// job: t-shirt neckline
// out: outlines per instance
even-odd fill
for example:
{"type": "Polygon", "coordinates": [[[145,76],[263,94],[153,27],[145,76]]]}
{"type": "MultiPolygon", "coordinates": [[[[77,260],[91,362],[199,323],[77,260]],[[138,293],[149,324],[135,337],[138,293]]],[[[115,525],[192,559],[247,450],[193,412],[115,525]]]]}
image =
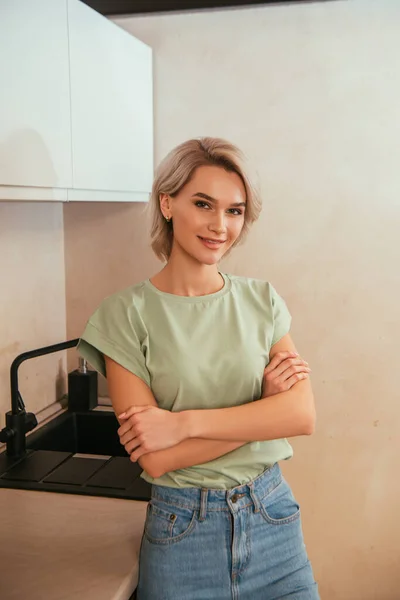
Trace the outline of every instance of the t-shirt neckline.
{"type": "Polygon", "coordinates": [[[207,302],[223,296],[229,292],[231,288],[231,281],[230,277],[226,274],[219,271],[219,273],[222,277],[224,281],[224,285],[221,289],[216,292],[209,294],[198,296],[183,296],[162,291],[152,284],[150,279],[145,280],[145,284],[147,288],[158,295],[170,300],[179,302],[190,303],[207,302]]]}

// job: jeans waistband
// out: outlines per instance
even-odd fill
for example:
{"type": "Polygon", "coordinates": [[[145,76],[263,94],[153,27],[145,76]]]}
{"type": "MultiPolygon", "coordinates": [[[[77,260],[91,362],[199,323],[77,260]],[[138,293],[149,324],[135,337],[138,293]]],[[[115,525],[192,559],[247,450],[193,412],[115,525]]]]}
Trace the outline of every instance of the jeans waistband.
{"type": "Polygon", "coordinates": [[[278,463],[275,463],[273,466],[267,469],[259,476],[245,484],[226,490],[222,489],[200,488],[189,487],[187,488],[175,488],[164,486],[152,485],[151,498],[172,506],[181,506],[181,507],[199,511],[200,515],[200,520],[204,519],[207,511],[212,511],[231,510],[235,508],[243,508],[252,503],[256,512],[258,512],[260,507],[259,502],[276,487],[282,480],[282,474],[278,463]]]}

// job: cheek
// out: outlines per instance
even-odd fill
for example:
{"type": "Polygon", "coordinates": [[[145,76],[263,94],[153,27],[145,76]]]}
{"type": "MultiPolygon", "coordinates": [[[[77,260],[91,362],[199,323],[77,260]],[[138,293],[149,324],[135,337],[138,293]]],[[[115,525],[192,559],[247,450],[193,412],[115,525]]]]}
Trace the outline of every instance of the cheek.
{"type": "Polygon", "coordinates": [[[175,229],[178,230],[183,233],[189,228],[192,228],[193,224],[193,215],[188,214],[188,212],[183,211],[174,215],[174,218],[173,218],[175,229]]]}
{"type": "Polygon", "coordinates": [[[240,235],[243,229],[244,225],[244,218],[240,218],[242,219],[236,219],[230,228],[232,238],[237,239],[240,235]]]}
{"type": "Polygon", "coordinates": [[[207,224],[207,216],[197,210],[193,210],[189,211],[186,211],[179,214],[175,221],[176,227],[176,233],[178,233],[179,237],[183,237],[190,236],[204,230],[207,224]]]}
{"type": "Polygon", "coordinates": [[[174,223],[174,236],[177,242],[181,244],[185,244],[190,243],[193,237],[201,228],[201,221],[193,211],[192,213],[182,213],[175,216],[174,223]]]}

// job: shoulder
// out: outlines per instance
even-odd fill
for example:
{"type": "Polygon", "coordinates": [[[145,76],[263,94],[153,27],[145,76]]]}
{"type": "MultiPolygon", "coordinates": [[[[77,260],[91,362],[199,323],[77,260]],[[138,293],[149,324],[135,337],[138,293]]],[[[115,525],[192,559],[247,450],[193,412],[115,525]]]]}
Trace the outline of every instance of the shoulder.
{"type": "Polygon", "coordinates": [[[275,317],[280,313],[289,313],[285,300],[278,293],[273,285],[270,281],[233,275],[227,275],[231,280],[232,289],[234,294],[245,303],[249,304],[260,309],[263,314],[270,313],[275,317]]]}
{"type": "Polygon", "coordinates": [[[91,315],[89,320],[92,324],[103,323],[107,321],[112,322],[130,320],[135,320],[135,315],[141,314],[139,308],[143,303],[143,298],[145,282],[140,282],[131,286],[122,289],[104,298],[91,315]]]}
{"type": "Polygon", "coordinates": [[[276,291],[272,284],[269,281],[255,278],[252,278],[228,274],[228,276],[231,281],[233,291],[246,297],[259,298],[264,301],[272,302],[275,295],[276,291]]]}
{"type": "Polygon", "coordinates": [[[104,298],[97,308],[110,309],[117,307],[124,307],[128,308],[133,306],[142,300],[144,291],[145,283],[144,281],[122,289],[104,298]]]}
{"type": "Polygon", "coordinates": [[[268,323],[272,326],[270,341],[270,346],[272,346],[283,338],[289,332],[291,324],[291,315],[285,301],[277,292],[271,283],[260,279],[231,276],[232,289],[237,291],[237,294],[241,294],[245,300],[248,306],[251,305],[259,316],[266,324],[268,323]]]}
{"type": "Polygon", "coordinates": [[[140,298],[142,285],[136,284],[105,297],[90,317],[80,338],[78,349],[82,356],[103,375],[106,376],[106,367],[104,359],[104,355],[109,357],[144,380],[149,383],[144,366],[144,358],[142,352],[142,342],[146,335],[146,331],[135,303],[136,297],[140,298]]]}

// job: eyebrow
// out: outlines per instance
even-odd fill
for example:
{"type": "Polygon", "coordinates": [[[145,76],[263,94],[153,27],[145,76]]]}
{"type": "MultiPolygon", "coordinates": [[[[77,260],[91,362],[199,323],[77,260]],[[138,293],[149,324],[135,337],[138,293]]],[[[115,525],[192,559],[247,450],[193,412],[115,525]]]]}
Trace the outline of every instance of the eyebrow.
{"type": "MultiPolygon", "coordinates": [[[[191,197],[200,197],[209,201],[213,203],[218,204],[218,200],[212,197],[207,194],[200,192],[196,193],[191,197]]],[[[231,206],[236,207],[245,207],[247,203],[243,202],[234,202],[236,203],[231,203],[230,207],[231,206]]]]}

